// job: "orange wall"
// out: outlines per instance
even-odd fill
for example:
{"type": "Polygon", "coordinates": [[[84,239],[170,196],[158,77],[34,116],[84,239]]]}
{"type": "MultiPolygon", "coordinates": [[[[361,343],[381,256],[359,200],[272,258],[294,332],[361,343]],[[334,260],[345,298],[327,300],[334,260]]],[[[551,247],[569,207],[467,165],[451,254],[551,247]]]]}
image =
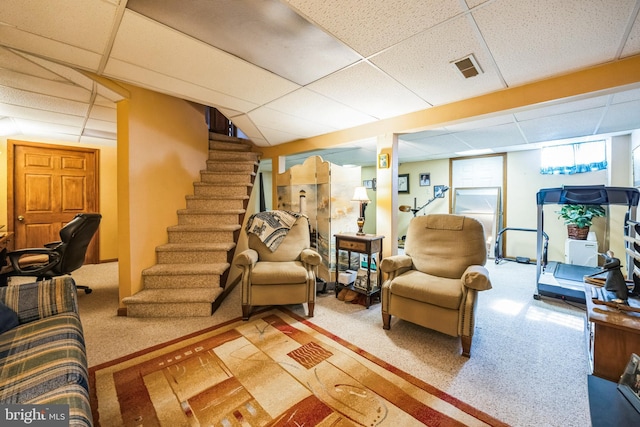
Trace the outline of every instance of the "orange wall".
{"type": "Polygon", "coordinates": [[[132,86],[123,85],[130,93],[130,98],[118,104],[118,221],[120,299],[132,295],[142,289],[141,271],[156,264],[155,248],[168,242],[167,227],[177,224],[177,210],[186,208],[185,196],[193,193],[193,183],[199,180],[199,171],[205,169],[208,152],[208,133],[203,106],[169,96],[132,86]]]}
{"type": "MultiPolygon", "coordinates": [[[[117,211],[116,178],[117,163],[115,141],[112,145],[96,144],[89,144],[83,143],[82,147],[99,150],[99,181],[100,189],[99,208],[102,218],[99,230],[100,236],[100,261],[118,259],[118,241],[117,237],[118,225],[117,211]]],[[[16,135],[6,138],[0,137],[0,200],[4,201],[0,205],[0,224],[7,224],[7,214],[8,210],[7,201],[8,197],[7,192],[7,139],[31,142],[45,143],[63,146],[78,146],[78,142],[72,142],[48,139],[40,137],[16,135]]],[[[3,231],[8,230],[8,226],[3,231]]]]}

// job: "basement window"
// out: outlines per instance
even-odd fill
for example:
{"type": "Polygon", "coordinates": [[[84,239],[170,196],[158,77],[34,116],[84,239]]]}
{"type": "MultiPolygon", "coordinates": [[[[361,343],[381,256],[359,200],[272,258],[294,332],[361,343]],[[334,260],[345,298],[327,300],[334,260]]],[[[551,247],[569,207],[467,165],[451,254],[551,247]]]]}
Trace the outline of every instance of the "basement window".
{"type": "Polygon", "coordinates": [[[604,140],[598,141],[541,148],[541,163],[540,174],[571,174],[591,172],[607,169],[606,148],[606,142],[604,140]]]}

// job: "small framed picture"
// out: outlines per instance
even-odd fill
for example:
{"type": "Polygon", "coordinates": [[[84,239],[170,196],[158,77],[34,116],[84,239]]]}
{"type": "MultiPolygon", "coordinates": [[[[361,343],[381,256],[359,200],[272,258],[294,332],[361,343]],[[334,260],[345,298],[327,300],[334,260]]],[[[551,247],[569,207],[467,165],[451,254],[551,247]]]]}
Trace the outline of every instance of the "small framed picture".
{"type": "Polygon", "coordinates": [[[634,407],[640,413],[640,358],[637,354],[633,353],[632,354],[629,361],[623,373],[620,378],[617,388],[634,407]]]}
{"type": "Polygon", "coordinates": [[[444,185],[435,185],[434,188],[434,198],[444,198],[445,196],[445,191],[448,190],[448,187],[444,185]]]}
{"type": "Polygon", "coordinates": [[[363,180],[363,186],[368,189],[373,189],[374,187],[373,180],[363,180]]]}
{"type": "Polygon", "coordinates": [[[420,173],[419,178],[419,185],[422,186],[429,186],[431,185],[430,180],[430,173],[420,173]]]}
{"type": "Polygon", "coordinates": [[[399,174],[398,177],[398,193],[409,193],[409,174],[399,174]]]}
{"type": "Polygon", "coordinates": [[[389,167],[389,156],[387,153],[383,153],[378,155],[378,167],[382,169],[385,169],[389,167]]]}

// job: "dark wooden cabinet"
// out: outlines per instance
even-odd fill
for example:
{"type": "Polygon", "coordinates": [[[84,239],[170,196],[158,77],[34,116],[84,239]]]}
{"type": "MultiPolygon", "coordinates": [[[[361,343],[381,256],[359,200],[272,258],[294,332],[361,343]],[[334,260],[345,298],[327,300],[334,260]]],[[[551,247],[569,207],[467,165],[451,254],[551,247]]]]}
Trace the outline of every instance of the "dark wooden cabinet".
{"type": "MultiPolygon", "coordinates": [[[[614,307],[594,303],[591,298],[592,293],[591,288],[596,285],[585,284],[587,312],[587,336],[590,365],[593,375],[612,381],[618,382],[633,352],[640,355],[640,313],[621,311],[614,307]]],[[[640,307],[640,300],[631,297],[628,304],[634,307],[640,307]]]]}

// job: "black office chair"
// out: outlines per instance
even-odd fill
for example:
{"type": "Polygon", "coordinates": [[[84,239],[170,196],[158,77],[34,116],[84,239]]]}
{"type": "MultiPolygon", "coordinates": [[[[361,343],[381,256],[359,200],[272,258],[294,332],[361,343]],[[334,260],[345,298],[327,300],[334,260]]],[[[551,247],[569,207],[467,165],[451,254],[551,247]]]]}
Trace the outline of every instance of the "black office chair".
{"type": "MultiPolygon", "coordinates": [[[[101,221],[101,214],[95,213],[79,213],[59,231],[61,241],[46,243],[44,248],[28,248],[9,252],[4,256],[0,256],[0,286],[7,286],[9,277],[18,276],[34,276],[39,281],[68,274],[80,268],[84,263],[87,248],[101,221]]],[[[78,289],[83,289],[88,295],[93,290],[87,286],[77,286],[78,289]]]]}

